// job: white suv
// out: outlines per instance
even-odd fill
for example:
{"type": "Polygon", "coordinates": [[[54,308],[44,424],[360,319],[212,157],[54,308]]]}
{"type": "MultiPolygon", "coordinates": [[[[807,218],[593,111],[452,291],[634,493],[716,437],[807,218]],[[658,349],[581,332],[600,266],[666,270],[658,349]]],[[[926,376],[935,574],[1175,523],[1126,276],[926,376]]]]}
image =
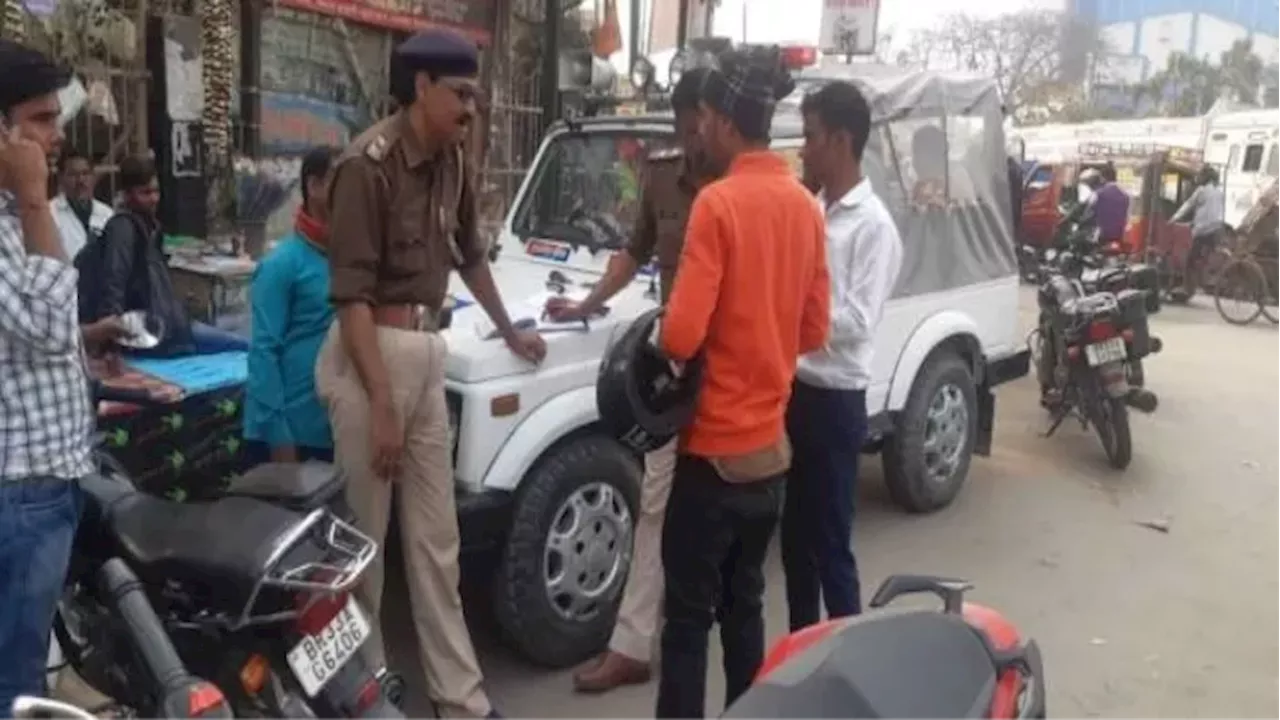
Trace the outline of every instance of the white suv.
{"type": "MultiPolygon", "coordinates": [[[[610,255],[623,247],[638,204],[639,172],[646,154],[674,142],[670,116],[600,117],[552,127],[512,206],[494,250],[494,272],[513,320],[537,321],[549,344],[545,362],[535,370],[491,337],[492,327],[461,285],[454,286],[448,379],[463,546],[470,560],[466,573],[492,573],[496,615],[510,641],[527,657],[545,666],[566,667],[602,649],[609,637],[629,564],[642,463],[598,429],[595,386],[600,360],[617,332],[657,301],[656,277],[651,266],[611,302],[607,316],[590,323],[552,324],[541,313],[550,294],[584,296],[603,273],[610,255]]],[[[920,107],[876,123],[863,165],[899,221],[904,241],[904,270],[877,334],[873,382],[866,395],[872,428],[866,451],[881,453],[892,498],[909,512],[929,512],[948,505],[964,483],[972,455],[989,452],[994,418],[994,386],[1028,373],[1028,356],[1018,330],[1018,275],[1013,243],[999,101],[991,81],[952,82],[935,75],[916,74],[863,86],[883,99],[908,86],[920,107]],[[921,126],[945,127],[954,161],[944,202],[923,206],[910,200],[917,170],[904,153],[921,126]],[[961,115],[942,115],[955,106],[970,109],[961,115]]],[[[801,121],[794,111],[780,110],[773,132],[773,148],[798,160],[801,121]]]]}

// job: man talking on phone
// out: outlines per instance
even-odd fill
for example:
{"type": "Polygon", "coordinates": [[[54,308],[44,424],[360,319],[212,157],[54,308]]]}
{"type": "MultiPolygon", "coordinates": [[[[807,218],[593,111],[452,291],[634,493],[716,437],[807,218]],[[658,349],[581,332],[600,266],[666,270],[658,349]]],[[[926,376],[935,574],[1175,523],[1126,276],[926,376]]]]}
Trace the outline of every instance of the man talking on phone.
{"type": "Polygon", "coordinates": [[[49,158],[57,155],[62,142],[57,92],[69,82],[71,76],[40,53],[10,41],[0,40],[0,233],[0,374],[7,388],[0,396],[0,619],[0,715],[9,715],[16,695],[42,694],[50,626],[66,573],[79,512],[78,479],[93,471],[90,438],[94,423],[77,309],[77,272],[66,257],[48,200],[49,158]]]}

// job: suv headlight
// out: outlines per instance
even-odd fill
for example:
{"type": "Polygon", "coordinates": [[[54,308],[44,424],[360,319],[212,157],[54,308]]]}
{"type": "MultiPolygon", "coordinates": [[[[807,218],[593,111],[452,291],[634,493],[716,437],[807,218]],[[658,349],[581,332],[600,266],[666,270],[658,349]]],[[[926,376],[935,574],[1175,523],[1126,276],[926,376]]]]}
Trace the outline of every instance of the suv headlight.
{"type": "Polygon", "coordinates": [[[462,396],[454,391],[446,391],[446,399],[448,426],[450,437],[450,444],[453,464],[456,468],[459,444],[459,435],[462,405],[462,396]]]}
{"type": "Polygon", "coordinates": [[[679,50],[673,56],[670,62],[668,70],[668,86],[673,89],[687,68],[688,64],[688,56],[687,52],[683,50],[679,50]]]}
{"type": "Polygon", "coordinates": [[[636,60],[631,69],[629,78],[633,89],[637,94],[644,94],[649,88],[654,79],[654,67],[652,63],[645,58],[641,57],[636,60]]]}

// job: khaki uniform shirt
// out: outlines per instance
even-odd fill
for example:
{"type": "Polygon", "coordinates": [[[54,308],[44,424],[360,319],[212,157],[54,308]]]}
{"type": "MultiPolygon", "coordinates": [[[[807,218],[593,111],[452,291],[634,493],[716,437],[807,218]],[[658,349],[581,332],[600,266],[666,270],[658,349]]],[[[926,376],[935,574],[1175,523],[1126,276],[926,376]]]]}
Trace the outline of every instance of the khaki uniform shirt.
{"type": "Polygon", "coordinates": [[[677,149],[656,151],[648,156],[645,177],[641,190],[639,217],[627,251],[639,265],[644,265],[656,257],[660,278],[662,303],[666,303],[672,288],[676,270],[683,247],[685,231],[693,201],[702,182],[689,172],[682,152],[677,149]]]}
{"type": "Polygon", "coordinates": [[[438,315],[446,295],[451,270],[467,268],[485,260],[487,246],[479,236],[474,187],[466,155],[460,146],[429,156],[413,134],[405,115],[398,113],[375,124],[355,140],[337,161],[329,197],[329,256],[331,272],[331,299],[337,305],[360,301],[375,306],[398,305],[423,305],[432,320],[438,315]]]}

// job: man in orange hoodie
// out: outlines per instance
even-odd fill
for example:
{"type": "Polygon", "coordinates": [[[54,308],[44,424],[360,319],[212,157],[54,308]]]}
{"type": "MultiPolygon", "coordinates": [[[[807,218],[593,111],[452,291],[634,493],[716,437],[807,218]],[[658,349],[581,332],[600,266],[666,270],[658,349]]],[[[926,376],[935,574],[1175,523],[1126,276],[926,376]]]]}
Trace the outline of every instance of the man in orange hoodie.
{"type": "Polygon", "coordinates": [[[822,347],[828,333],[830,296],[822,216],[811,194],[800,184],[786,160],[767,149],[774,106],[794,85],[777,64],[730,56],[704,82],[700,129],[707,154],[728,172],[700,191],[691,211],[678,274],[661,325],[660,346],[668,356],[682,362],[700,354],[706,365],[694,419],[682,435],[663,535],[666,622],[662,634],[662,659],[656,717],[703,717],[709,636],[713,619],[720,623],[728,706],[748,688],[763,658],[765,637],[762,611],[765,555],[780,514],[790,448],[783,422],[798,356],[822,347]]]}

